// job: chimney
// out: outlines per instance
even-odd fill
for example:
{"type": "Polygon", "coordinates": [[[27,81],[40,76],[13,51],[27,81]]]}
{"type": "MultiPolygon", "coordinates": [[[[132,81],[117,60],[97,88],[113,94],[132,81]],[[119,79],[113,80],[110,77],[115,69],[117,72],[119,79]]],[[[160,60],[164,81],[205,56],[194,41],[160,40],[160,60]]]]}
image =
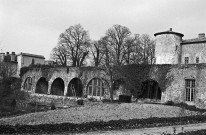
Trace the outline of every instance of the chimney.
{"type": "Polygon", "coordinates": [[[9,52],[6,52],[6,56],[9,55],[9,52]]]}
{"type": "Polygon", "coordinates": [[[15,52],[12,52],[11,57],[11,61],[15,61],[15,52]]]}
{"type": "Polygon", "coordinates": [[[0,53],[0,62],[3,62],[5,57],[5,54],[4,53],[0,53]]]}
{"type": "Polygon", "coordinates": [[[205,38],[205,33],[200,33],[199,35],[198,33],[198,38],[205,38]]]}
{"type": "Polygon", "coordinates": [[[169,31],[172,31],[172,28],[170,28],[169,31]]]}

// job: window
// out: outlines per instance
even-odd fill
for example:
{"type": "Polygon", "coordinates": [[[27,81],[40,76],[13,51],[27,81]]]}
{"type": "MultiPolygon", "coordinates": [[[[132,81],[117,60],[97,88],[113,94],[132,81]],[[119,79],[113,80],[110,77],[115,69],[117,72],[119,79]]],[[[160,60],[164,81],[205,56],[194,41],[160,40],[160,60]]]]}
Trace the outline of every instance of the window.
{"type": "Polygon", "coordinates": [[[104,94],[105,89],[106,89],[104,84],[101,79],[95,78],[93,79],[92,79],[88,85],[87,92],[88,95],[91,96],[103,96],[104,94]]]}
{"type": "Polygon", "coordinates": [[[193,79],[187,79],[185,80],[186,94],[186,101],[194,101],[194,97],[195,87],[195,80],[193,79]]]}
{"type": "Polygon", "coordinates": [[[35,59],[32,59],[32,63],[30,64],[34,65],[35,63],[35,59]]]}
{"type": "Polygon", "coordinates": [[[199,57],[196,57],[196,63],[199,63],[199,57]]]}
{"type": "Polygon", "coordinates": [[[185,64],[188,64],[189,62],[189,57],[185,57],[185,64]]]}

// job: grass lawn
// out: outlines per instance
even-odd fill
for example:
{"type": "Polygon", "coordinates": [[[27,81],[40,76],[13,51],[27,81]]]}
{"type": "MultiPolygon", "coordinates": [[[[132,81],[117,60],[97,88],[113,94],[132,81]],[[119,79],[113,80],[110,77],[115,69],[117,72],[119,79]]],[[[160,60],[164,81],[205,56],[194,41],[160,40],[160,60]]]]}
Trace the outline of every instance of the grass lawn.
{"type": "Polygon", "coordinates": [[[141,119],[145,119],[155,117],[159,118],[178,117],[197,115],[199,114],[199,112],[191,111],[183,109],[179,107],[162,105],[158,104],[151,104],[129,103],[120,103],[122,104],[116,103],[103,103],[95,102],[93,103],[88,105],[73,107],[65,109],[49,110],[51,111],[25,114],[20,116],[13,117],[7,118],[1,118],[0,121],[0,125],[28,125],[49,124],[72,123],[79,124],[77,123],[82,123],[98,121],[105,121],[118,120],[141,119]]]}

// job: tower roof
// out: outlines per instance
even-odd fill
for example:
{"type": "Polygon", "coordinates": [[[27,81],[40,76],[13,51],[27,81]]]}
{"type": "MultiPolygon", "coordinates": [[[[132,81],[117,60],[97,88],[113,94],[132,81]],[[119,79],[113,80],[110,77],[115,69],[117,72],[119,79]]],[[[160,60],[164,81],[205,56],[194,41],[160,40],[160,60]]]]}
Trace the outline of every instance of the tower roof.
{"type": "Polygon", "coordinates": [[[155,33],[154,36],[160,35],[163,34],[173,34],[177,35],[181,37],[185,36],[184,35],[180,33],[172,31],[172,28],[169,29],[169,30],[161,32],[155,33]]]}

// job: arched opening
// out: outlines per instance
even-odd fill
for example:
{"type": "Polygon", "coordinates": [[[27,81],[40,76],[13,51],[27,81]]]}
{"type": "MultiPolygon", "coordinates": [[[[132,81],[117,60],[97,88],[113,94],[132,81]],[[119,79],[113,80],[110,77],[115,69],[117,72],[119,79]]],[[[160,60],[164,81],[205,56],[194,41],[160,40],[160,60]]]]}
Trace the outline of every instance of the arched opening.
{"type": "Polygon", "coordinates": [[[82,97],[83,93],[83,88],[81,80],[78,78],[73,78],[70,82],[68,86],[67,95],[67,96],[74,97],[82,97]]]}
{"type": "Polygon", "coordinates": [[[64,94],[64,81],[60,78],[56,78],[53,82],[51,86],[51,94],[54,95],[63,96],[64,94]]]}
{"type": "Polygon", "coordinates": [[[141,89],[142,93],[140,96],[140,98],[144,98],[157,99],[161,99],[161,90],[157,81],[150,79],[147,80],[143,82],[142,81],[142,85],[141,89]]]}
{"type": "Polygon", "coordinates": [[[100,98],[104,96],[105,92],[108,90],[108,86],[100,79],[98,78],[94,78],[88,83],[87,87],[87,91],[86,93],[88,97],[100,97],[100,98]]]}
{"type": "Polygon", "coordinates": [[[46,78],[42,77],[37,81],[36,88],[35,92],[41,94],[47,94],[48,90],[48,81],[46,81],[46,78]]]}
{"type": "Polygon", "coordinates": [[[23,86],[24,90],[31,91],[32,89],[32,78],[31,77],[27,77],[25,81],[23,86]]]}

